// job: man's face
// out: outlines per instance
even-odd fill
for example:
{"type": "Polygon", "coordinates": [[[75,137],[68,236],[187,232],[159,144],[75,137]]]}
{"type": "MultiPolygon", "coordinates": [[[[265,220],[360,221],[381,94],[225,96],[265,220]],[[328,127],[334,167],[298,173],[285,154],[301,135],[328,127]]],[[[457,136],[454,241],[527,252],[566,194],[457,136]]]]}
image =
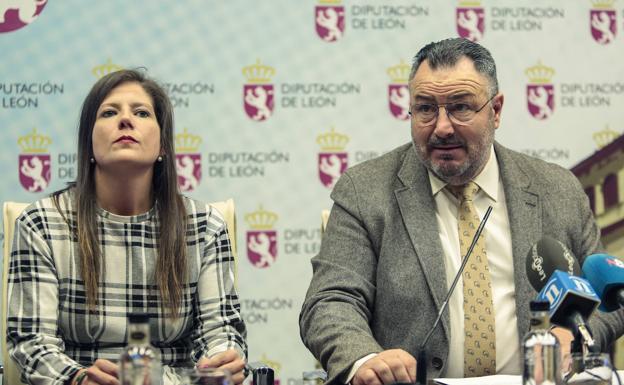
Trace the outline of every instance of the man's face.
{"type": "Polygon", "coordinates": [[[417,154],[426,167],[441,179],[453,185],[461,185],[471,180],[480,173],[488,159],[490,149],[494,139],[494,130],[498,128],[504,98],[502,94],[496,95],[490,102],[486,103],[492,95],[488,94],[489,82],[485,76],[477,72],[471,59],[464,57],[453,67],[443,67],[432,70],[426,60],[420,65],[409,85],[412,116],[411,123],[413,140],[417,154]],[[449,119],[446,106],[440,107],[437,118],[431,122],[424,123],[418,117],[417,107],[423,105],[444,105],[448,103],[458,103],[455,111],[461,111],[466,108],[476,111],[485,104],[484,108],[479,111],[467,122],[457,118],[462,114],[458,113],[449,119]]]}

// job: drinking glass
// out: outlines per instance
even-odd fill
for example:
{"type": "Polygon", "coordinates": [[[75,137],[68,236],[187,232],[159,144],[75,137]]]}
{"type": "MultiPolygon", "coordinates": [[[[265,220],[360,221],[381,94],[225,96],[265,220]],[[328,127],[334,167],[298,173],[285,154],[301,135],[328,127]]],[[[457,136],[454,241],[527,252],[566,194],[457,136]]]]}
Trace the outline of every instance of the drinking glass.
{"type": "Polygon", "coordinates": [[[233,385],[230,372],[226,369],[212,368],[186,368],[182,370],[176,370],[179,377],[180,383],[182,385],[233,385]]]}
{"type": "Polygon", "coordinates": [[[604,353],[589,353],[585,355],[575,353],[565,357],[562,367],[564,371],[564,383],[570,385],[612,385],[613,369],[608,354],[604,353]]]}

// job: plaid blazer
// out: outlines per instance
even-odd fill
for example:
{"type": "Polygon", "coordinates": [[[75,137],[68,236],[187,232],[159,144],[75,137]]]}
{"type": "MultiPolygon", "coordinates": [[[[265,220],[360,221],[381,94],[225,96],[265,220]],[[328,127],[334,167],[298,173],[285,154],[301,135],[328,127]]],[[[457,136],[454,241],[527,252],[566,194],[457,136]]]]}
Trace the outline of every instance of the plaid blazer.
{"type": "Polygon", "coordinates": [[[220,213],[209,205],[184,197],[188,218],[186,237],[188,272],[188,283],[184,286],[179,319],[167,318],[154,277],[159,231],[159,223],[155,207],[146,213],[134,216],[119,216],[98,208],[97,215],[98,236],[105,268],[99,283],[97,312],[87,311],[85,290],[80,272],[79,250],[75,229],[76,216],[70,190],[60,194],[61,215],[50,197],[39,200],[28,207],[17,219],[12,247],[9,274],[7,329],[7,341],[11,358],[16,361],[22,372],[22,380],[34,384],[64,384],[82,367],[91,366],[98,357],[116,361],[127,342],[127,315],[133,311],[150,314],[151,341],[160,351],[163,364],[171,366],[189,366],[204,356],[210,356],[231,348],[237,349],[242,357],[246,357],[245,326],[241,317],[238,296],[234,286],[234,262],[226,225],[220,213]]]}

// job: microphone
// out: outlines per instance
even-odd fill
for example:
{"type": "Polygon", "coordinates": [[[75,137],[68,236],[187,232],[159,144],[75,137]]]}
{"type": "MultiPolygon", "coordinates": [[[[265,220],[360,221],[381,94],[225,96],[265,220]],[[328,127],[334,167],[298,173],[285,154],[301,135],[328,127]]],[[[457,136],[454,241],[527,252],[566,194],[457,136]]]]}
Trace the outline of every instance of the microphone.
{"type": "Polygon", "coordinates": [[[597,293],[601,300],[600,310],[607,312],[611,312],[624,307],[624,262],[618,258],[604,254],[594,254],[589,256],[584,260],[582,269],[585,277],[590,283],[597,293]]]}
{"type": "Polygon", "coordinates": [[[539,292],[538,299],[548,301],[550,305],[550,312],[551,322],[558,325],[572,330],[575,338],[572,350],[579,353],[582,349],[581,341],[585,343],[590,350],[594,348],[595,343],[587,324],[587,320],[599,304],[600,301],[590,284],[582,278],[575,276],[580,274],[580,268],[572,253],[566,248],[564,244],[549,237],[545,237],[532,246],[527,257],[527,275],[532,286],[539,292]],[[544,277],[549,277],[547,281],[544,277]]]}
{"type": "Polygon", "coordinates": [[[468,260],[482,232],[492,210],[492,206],[488,206],[483,218],[480,223],[477,229],[465,256],[464,257],[456,275],[446,296],[441,306],[433,325],[419,347],[417,359],[416,384],[421,385],[427,385],[427,362],[425,346],[432,335],[437,326],[441,320],[444,311],[448,306],[448,302],[464,270],[468,260]]]}

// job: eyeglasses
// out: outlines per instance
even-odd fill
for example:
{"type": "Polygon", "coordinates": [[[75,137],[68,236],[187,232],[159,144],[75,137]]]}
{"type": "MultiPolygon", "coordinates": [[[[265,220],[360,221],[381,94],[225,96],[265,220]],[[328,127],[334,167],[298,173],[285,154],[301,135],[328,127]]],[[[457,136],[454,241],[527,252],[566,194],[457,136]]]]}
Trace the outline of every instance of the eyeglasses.
{"type": "Polygon", "coordinates": [[[410,109],[409,114],[420,124],[433,124],[436,122],[439,115],[439,110],[442,106],[446,111],[447,116],[451,122],[458,124],[465,124],[469,122],[489,103],[497,96],[494,95],[480,107],[476,108],[467,102],[460,102],[441,104],[426,103],[418,104],[414,104],[410,109]]]}

